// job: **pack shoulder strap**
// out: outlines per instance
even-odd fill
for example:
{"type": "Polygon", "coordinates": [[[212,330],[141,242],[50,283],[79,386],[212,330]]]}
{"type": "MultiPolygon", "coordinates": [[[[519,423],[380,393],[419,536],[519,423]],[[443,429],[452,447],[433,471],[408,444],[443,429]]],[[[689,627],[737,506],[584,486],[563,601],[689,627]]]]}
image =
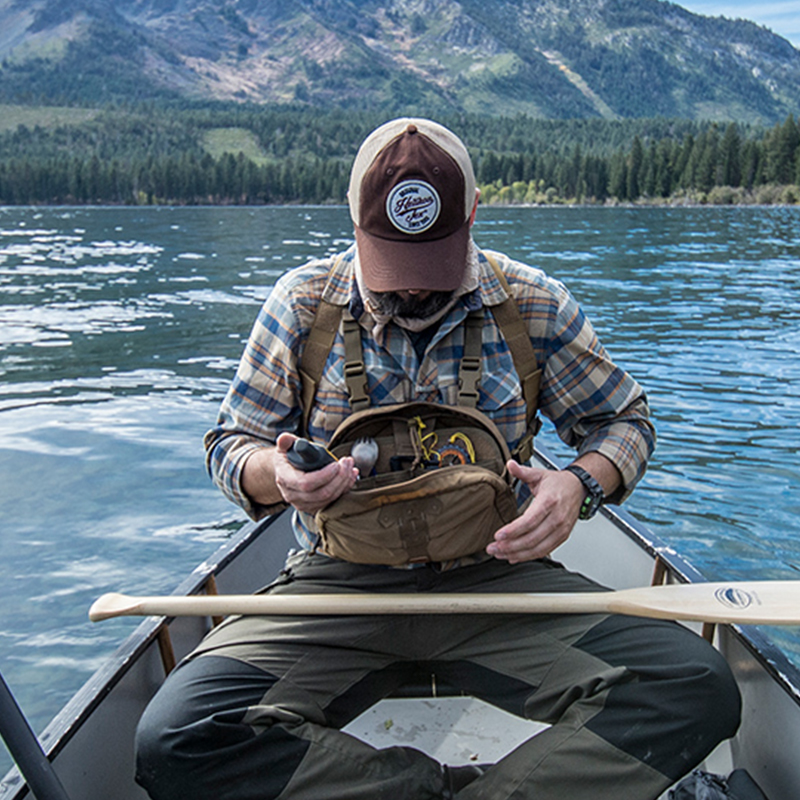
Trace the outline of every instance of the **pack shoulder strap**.
{"type": "Polygon", "coordinates": [[[339,328],[343,307],[321,299],[304,347],[299,366],[299,373],[301,381],[302,431],[303,435],[307,435],[311,410],[327,359],[339,328]]]}
{"type": "Polygon", "coordinates": [[[507,295],[506,299],[498,304],[489,307],[505,339],[521,383],[521,389],[526,405],[526,432],[512,454],[515,459],[523,463],[529,460],[533,454],[533,440],[541,426],[541,421],[537,416],[541,373],[531,341],[529,332],[521,315],[507,279],[494,258],[485,251],[483,253],[507,295]]]}

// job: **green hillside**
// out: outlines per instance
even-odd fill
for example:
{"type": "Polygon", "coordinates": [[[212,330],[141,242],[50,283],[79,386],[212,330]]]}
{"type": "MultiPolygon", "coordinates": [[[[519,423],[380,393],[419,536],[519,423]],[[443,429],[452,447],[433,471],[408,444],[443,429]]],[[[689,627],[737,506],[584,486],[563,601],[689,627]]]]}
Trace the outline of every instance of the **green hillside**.
{"type": "Polygon", "coordinates": [[[100,112],[95,109],[64,107],[0,105],[0,132],[13,131],[22,126],[29,128],[39,127],[46,128],[51,128],[64,125],[75,125],[92,120],[100,112]]]}

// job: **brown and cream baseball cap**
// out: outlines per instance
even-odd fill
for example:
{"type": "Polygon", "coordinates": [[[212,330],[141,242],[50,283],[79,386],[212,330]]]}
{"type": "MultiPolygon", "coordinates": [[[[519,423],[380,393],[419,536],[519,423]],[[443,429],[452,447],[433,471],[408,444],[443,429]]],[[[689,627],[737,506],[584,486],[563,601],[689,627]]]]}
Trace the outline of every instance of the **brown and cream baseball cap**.
{"type": "Polygon", "coordinates": [[[359,148],[352,168],[348,196],[363,280],[368,289],[378,292],[415,289],[424,290],[453,291],[460,285],[466,266],[470,235],[470,219],[476,197],[476,184],[470,157],[463,142],[447,128],[427,119],[401,118],[386,123],[371,133],[359,148]]]}

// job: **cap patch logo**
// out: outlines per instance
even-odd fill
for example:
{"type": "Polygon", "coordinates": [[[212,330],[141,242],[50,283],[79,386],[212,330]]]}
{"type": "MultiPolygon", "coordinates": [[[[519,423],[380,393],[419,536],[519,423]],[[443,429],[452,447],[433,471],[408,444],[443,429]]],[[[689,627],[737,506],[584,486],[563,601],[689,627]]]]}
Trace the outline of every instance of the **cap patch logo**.
{"type": "Polygon", "coordinates": [[[441,208],[441,202],[438,193],[430,184],[422,180],[411,179],[400,183],[389,193],[386,203],[386,212],[389,219],[394,226],[403,233],[412,234],[418,234],[427,230],[437,221],[441,208]]]}

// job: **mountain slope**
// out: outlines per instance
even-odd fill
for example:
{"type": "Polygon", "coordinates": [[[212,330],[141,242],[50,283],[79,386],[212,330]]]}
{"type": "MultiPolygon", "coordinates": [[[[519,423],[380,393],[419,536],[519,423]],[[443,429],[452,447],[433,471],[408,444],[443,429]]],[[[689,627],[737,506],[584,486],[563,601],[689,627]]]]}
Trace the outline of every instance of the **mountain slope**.
{"type": "Polygon", "coordinates": [[[469,112],[507,115],[521,112],[538,117],[637,117],[656,116],[772,122],[800,112],[800,52],[781,38],[750,22],[701,17],[662,0],[305,0],[27,0],[0,0],[0,100],[89,103],[156,98],[181,98],[304,103],[391,112],[469,112]]]}

